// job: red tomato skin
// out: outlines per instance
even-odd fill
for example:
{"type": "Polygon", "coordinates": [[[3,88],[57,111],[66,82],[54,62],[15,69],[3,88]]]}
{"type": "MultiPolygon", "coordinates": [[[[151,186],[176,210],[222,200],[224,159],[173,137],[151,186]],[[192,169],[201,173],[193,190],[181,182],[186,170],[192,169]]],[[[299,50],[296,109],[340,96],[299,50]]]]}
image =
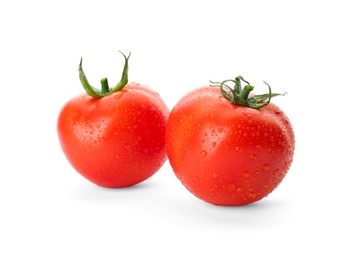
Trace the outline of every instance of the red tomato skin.
{"type": "Polygon", "coordinates": [[[164,139],[165,131],[169,110],[158,94],[147,87],[134,83],[130,83],[121,90],[100,99],[91,98],[86,93],[73,98],[64,105],[59,114],[57,125],[57,130],[60,144],[66,157],[75,170],[90,181],[100,186],[110,188],[117,188],[135,185],[149,178],[161,168],[167,158],[164,139]]]}
{"type": "Polygon", "coordinates": [[[260,200],[272,192],[281,182],[290,168],[293,158],[295,146],[295,138],[291,123],[285,114],[273,103],[259,109],[255,109],[242,106],[234,105],[221,94],[219,88],[203,87],[192,91],[183,97],[173,108],[168,119],[166,133],[166,143],[168,159],[176,176],[193,195],[209,203],[222,206],[239,206],[249,204],[260,200]]]}

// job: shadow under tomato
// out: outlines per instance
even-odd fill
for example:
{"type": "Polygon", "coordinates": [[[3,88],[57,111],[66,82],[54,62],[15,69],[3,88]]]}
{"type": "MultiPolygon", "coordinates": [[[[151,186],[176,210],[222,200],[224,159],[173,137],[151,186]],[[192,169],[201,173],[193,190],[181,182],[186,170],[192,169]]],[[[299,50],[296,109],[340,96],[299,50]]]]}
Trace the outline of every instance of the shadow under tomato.
{"type": "Polygon", "coordinates": [[[216,218],[219,221],[223,221],[226,223],[242,223],[247,226],[254,227],[260,227],[272,225],[277,225],[281,224],[288,219],[288,215],[290,215],[292,207],[292,204],[288,203],[288,201],[269,198],[266,198],[262,200],[251,204],[235,207],[219,207],[219,210],[208,208],[213,211],[212,217],[216,218]]]}
{"type": "Polygon", "coordinates": [[[266,198],[258,202],[242,206],[218,206],[210,204],[195,198],[188,198],[188,196],[184,198],[185,202],[177,201],[175,207],[171,206],[168,206],[171,210],[169,214],[173,221],[176,216],[179,216],[179,221],[177,218],[175,222],[195,229],[214,226],[216,227],[236,230],[245,229],[259,229],[282,224],[289,220],[289,216],[292,216],[293,206],[289,201],[272,198],[266,198]]]}
{"type": "Polygon", "coordinates": [[[72,189],[69,195],[73,198],[84,202],[86,201],[91,203],[98,202],[110,203],[113,202],[123,202],[128,201],[132,202],[136,198],[149,195],[151,191],[157,189],[158,184],[155,182],[148,179],[144,181],[135,185],[125,187],[117,188],[108,188],[99,186],[89,182],[83,183],[83,184],[72,189]]]}

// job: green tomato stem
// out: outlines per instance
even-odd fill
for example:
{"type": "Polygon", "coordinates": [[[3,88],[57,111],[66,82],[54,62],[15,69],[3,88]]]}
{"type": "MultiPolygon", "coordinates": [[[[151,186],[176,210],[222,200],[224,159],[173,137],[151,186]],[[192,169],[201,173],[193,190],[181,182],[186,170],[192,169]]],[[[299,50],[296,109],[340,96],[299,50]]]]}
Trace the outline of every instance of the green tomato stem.
{"type": "Polygon", "coordinates": [[[108,93],[110,91],[109,87],[108,80],[107,78],[103,78],[102,80],[101,78],[101,84],[102,88],[101,92],[104,93],[108,93]]]}
{"type": "Polygon", "coordinates": [[[261,108],[269,104],[272,97],[273,97],[285,94],[272,93],[271,88],[264,80],[264,83],[269,87],[269,93],[267,94],[256,95],[250,96],[250,94],[254,87],[240,75],[233,80],[227,80],[220,82],[211,82],[213,87],[220,87],[220,90],[223,96],[235,105],[239,105],[257,109],[261,108]],[[232,88],[226,84],[230,82],[234,83],[234,87],[232,88]],[[246,84],[242,89],[241,85],[241,81],[245,82],[246,84]]]}
{"type": "Polygon", "coordinates": [[[247,103],[248,103],[248,98],[250,93],[254,88],[254,87],[250,85],[246,85],[242,90],[239,95],[239,99],[247,103]]]}
{"type": "Polygon", "coordinates": [[[110,90],[107,78],[103,78],[101,81],[101,90],[97,89],[90,85],[86,76],[82,68],[82,61],[83,59],[81,58],[79,66],[79,77],[82,84],[85,90],[88,95],[94,98],[101,98],[123,89],[128,82],[128,61],[131,54],[130,52],[126,58],[125,54],[119,51],[124,57],[125,58],[125,62],[123,70],[121,79],[117,85],[111,89],[110,90]]]}

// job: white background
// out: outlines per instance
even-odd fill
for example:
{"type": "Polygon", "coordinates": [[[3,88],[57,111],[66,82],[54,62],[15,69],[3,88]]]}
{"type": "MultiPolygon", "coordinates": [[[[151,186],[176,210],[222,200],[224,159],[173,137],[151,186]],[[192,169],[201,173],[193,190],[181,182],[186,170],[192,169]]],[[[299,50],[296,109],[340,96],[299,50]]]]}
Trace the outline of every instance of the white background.
{"type": "Polygon", "coordinates": [[[317,259],[356,259],[355,246],[355,141],[354,110],[356,61],[355,38],[356,11],[354,1],[182,1],[105,1],[43,1],[5,0],[0,3],[0,114],[1,159],[0,164],[0,259],[317,259]],[[296,141],[295,157],[291,169],[282,183],[274,192],[260,202],[244,207],[218,207],[202,202],[186,191],[174,175],[168,163],[150,179],[139,185],[123,189],[104,189],[90,183],[73,170],[63,155],[57,139],[56,122],[60,108],[67,100],[83,91],[78,76],[79,59],[83,56],[83,67],[92,85],[99,87],[101,77],[107,77],[113,86],[120,79],[123,61],[119,50],[127,54],[131,50],[129,80],[149,86],[160,94],[170,109],[187,92],[201,86],[209,84],[209,80],[218,81],[242,75],[256,87],[256,92],[267,92],[263,80],[270,84],[274,92],[289,93],[283,97],[276,97],[273,102],[285,111],[294,126],[296,141]]]}

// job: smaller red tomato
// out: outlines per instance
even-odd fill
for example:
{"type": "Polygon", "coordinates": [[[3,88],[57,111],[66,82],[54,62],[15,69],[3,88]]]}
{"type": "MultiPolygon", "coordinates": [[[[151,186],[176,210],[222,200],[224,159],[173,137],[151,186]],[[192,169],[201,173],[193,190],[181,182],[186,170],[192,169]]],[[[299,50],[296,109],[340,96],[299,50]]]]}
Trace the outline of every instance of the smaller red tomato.
{"type": "Polygon", "coordinates": [[[100,186],[114,188],[131,186],[146,180],[159,170],[167,158],[165,148],[164,136],[169,110],[159,95],[148,87],[135,83],[127,84],[128,57],[125,56],[125,65],[121,81],[113,89],[109,90],[106,78],[102,80],[102,91],[98,90],[89,85],[82,69],[82,61],[79,68],[80,79],[87,93],[80,95],[69,100],[60,111],[57,124],[58,135],[61,146],[66,157],[75,170],[90,181],[100,186]]]}
{"type": "Polygon", "coordinates": [[[271,98],[279,94],[273,94],[269,87],[269,94],[251,96],[252,86],[240,76],[233,80],[235,84],[233,89],[226,84],[230,81],[225,81],[219,84],[220,89],[211,86],[195,89],[183,97],[173,108],[168,119],[166,133],[166,143],[168,159],[176,176],[189,191],[197,197],[211,204],[229,206],[236,206],[249,204],[262,199],[272,192],[281,182],[287,173],[292,162],[295,144],[294,133],[290,121],[280,108],[270,102],[271,98]],[[241,79],[248,84],[242,89],[240,85],[241,79]]]}

